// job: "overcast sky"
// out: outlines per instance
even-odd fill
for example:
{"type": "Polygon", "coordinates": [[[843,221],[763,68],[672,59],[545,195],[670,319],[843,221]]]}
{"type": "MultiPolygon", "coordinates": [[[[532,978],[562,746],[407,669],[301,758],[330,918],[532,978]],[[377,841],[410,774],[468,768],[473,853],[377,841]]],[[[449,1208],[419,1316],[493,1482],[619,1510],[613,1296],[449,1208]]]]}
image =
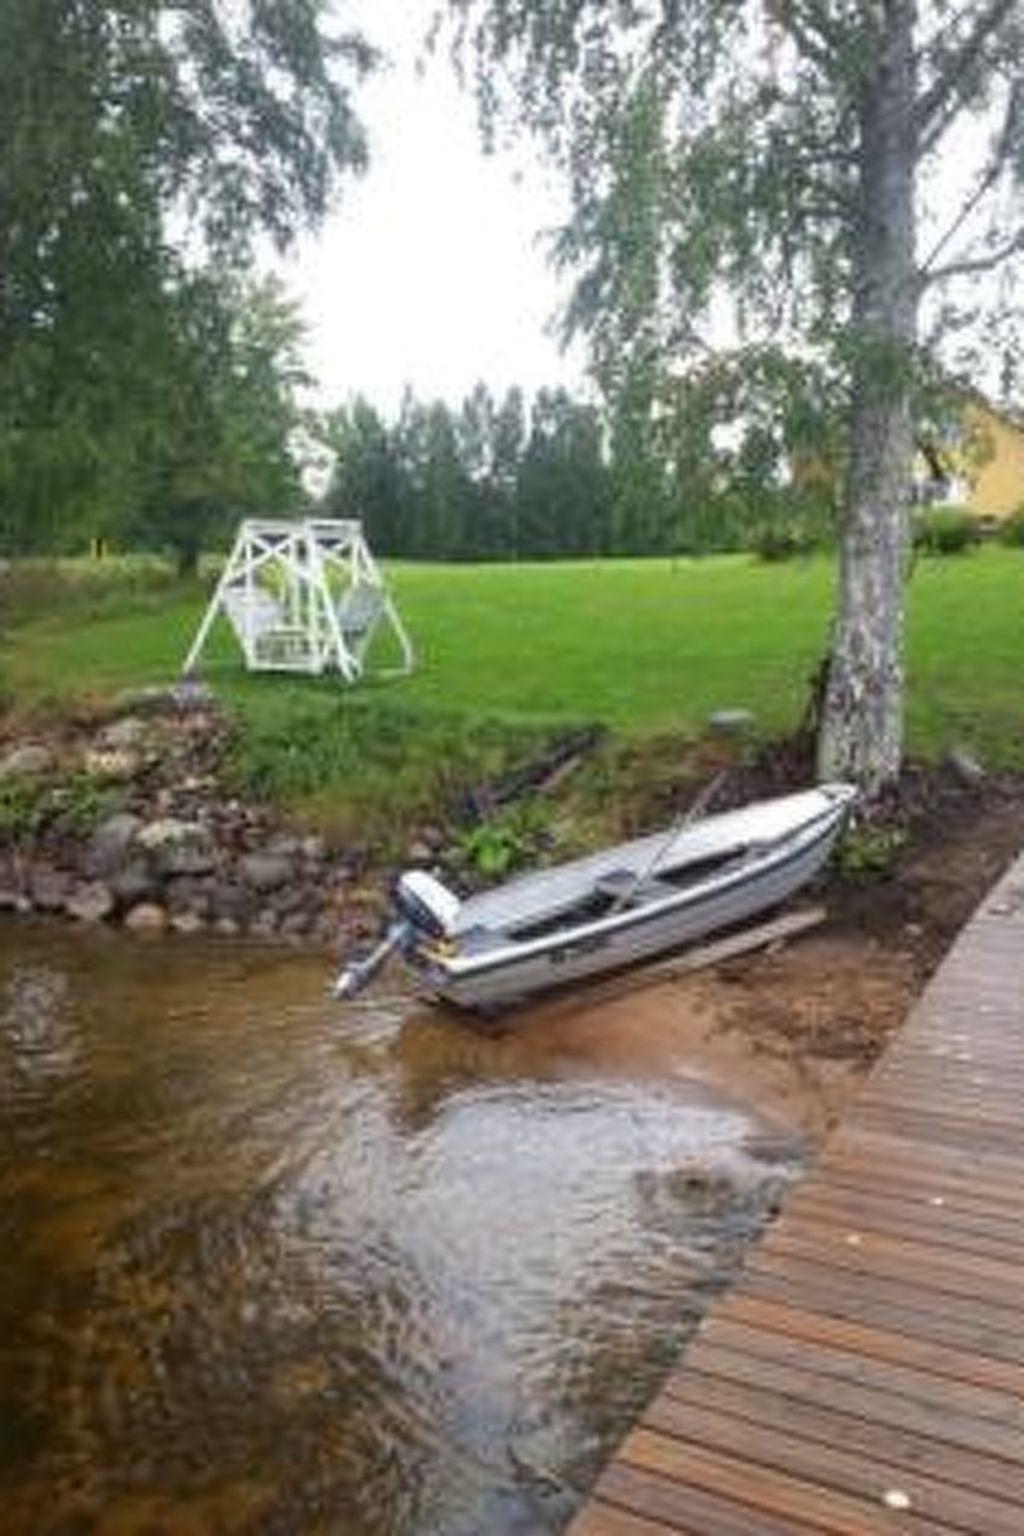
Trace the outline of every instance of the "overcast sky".
{"type": "Polygon", "coordinates": [[[456,404],[480,378],[498,392],[511,385],[579,384],[583,375],[580,352],[564,358],[548,331],[562,291],[548,265],[537,235],[557,222],[561,205],[555,180],[525,148],[519,159],[487,157],[480,150],[473,103],[459,88],[444,57],[431,61],[420,78],[415,61],[437,0],[361,0],[338,7],[339,16],[361,25],[368,38],[392,57],[391,65],[360,89],[356,104],[370,135],[372,166],[361,182],[348,185],[338,209],[315,240],[308,240],[283,268],[284,279],[303,307],[311,332],[310,361],[321,382],[324,403],[335,404],[360,391],[391,415],[407,381],[421,397],[440,396],[456,404]]]}
{"type": "MultiPolygon", "coordinates": [[[[562,356],[550,328],[566,292],[550,269],[540,235],[563,218],[565,206],[557,175],[543,165],[535,148],[524,140],[516,156],[485,157],[480,147],[473,100],[461,91],[443,53],[417,70],[430,20],[440,0],[335,0],[338,21],[361,29],[391,62],[357,91],[356,106],[369,134],[372,166],[360,182],[347,181],[340,205],[316,238],[305,241],[283,267],[285,282],[302,304],[310,330],[309,358],[325,405],[338,404],[359,391],[392,416],[407,382],[422,399],[439,396],[456,405],[481,378],[497,393],[516,383],[530,392],[547,383],[583,387],[583,349],[562,356]]],[[[930,175],[933,212],[922,219],[923,251],[959,203],[985,139],[977,124],[963,125],[930,175]]],[[[972,369],[989,389],[984,366],[975,359],[972,369]]],[[[972,278],[966,300],[979,286],[972,278]]]]}

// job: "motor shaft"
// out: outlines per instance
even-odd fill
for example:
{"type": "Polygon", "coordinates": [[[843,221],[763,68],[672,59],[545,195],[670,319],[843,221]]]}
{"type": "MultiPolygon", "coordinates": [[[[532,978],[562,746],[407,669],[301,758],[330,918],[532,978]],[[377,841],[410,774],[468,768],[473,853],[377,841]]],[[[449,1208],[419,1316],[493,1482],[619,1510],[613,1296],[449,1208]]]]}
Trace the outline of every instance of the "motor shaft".
{"type": "Polygon", "coordinates": [[[384,937],[372,951],[362,959],[353,960],[340,971],[333,985],[332,992],[335,997],[342,1000],[353,998],[367,986],[379,972],[391,954],[405,945],[411,937],[411,926],[406,922],[397,922],[389,927],[384,937]]]}

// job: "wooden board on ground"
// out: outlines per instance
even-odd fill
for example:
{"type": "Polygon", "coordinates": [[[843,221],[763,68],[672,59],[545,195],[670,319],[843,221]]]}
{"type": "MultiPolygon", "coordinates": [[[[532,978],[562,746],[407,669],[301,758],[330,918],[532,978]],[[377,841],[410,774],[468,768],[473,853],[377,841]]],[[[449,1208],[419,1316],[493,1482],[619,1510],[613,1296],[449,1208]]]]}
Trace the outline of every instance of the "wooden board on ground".
{"type": "Polygon", "coordinates": [[[782,945],[826,922],[828,914],[824,907],[816,906],[786,913],[771,920],[741,929],[710,942],[698,945],[673,958],[637,967],[585,988],[578,988],[560,1000],[564,1006],[575,1009],[583,1001],[588,1008],[646,988],[668,984],[698,970],[707,969],[756,951],[782,945]]]}

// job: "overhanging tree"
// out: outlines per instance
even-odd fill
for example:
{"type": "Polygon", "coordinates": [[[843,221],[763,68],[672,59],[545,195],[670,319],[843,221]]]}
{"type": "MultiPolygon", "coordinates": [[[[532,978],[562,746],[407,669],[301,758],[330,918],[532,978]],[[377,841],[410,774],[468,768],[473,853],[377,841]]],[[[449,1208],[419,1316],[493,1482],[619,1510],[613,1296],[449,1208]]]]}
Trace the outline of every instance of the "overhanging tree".
{"type": "Polygon", "coordinates": [[[275,279],[249,285],[228,274],[207,271],[192,276],[167,298],[167,328],[148,388],[150,422],[136,476],[137,498],[126,528],[134,542],[173,551],[180,577],[195,575],[202,549],[216,540],[224,544],[241,516],[292,511],[303,503],[299,441],[310,419],[302,398],[311,383],[300,361],[304,327],[275,279]]]}
{"type": "Polygon", "coordinates": [[[362,168],[367,153],[352,106],[352,89],[375,59],[362,37],[333,24],[322,0],[6,0],[0,8],[0,535],[16,546],[53,539],[60,514],[118,492],[124,477],[107,469],[131,461],[151,422],[136,409],[160,354],[152,339],[167,328],[166,306],[177,304],[183,271],[211,260],[241,264],[260,233],[283,247],[301,227],[318,223],[343,172],[362,168]]]}
{"type": "Polygon", "coordinates": [[[621,0],[451,0],[460,59],[472,61],[487,135],[510,118],[541,134],[569,170],[573,212],[556,248],[559,259],[579,273],[568,324],[589,332],[597,376],[613,398],[646,385],[657,410],[657,381],[707,357],[716,338],[712,312],[723,291],[734,297],[738,344],[749,353],[780,338],[839,385],[846,415],[839,595],[819,749],[820,770],[876,789],[898,774],[903,750],[903,586],[913,450],[914,398],[923,354],[922,313],[930,289],[1013,267],[1024,249],[1024,222],[1019,195],[1024,169],[1024,5],[1013,0],[621,0]],[[980,146],[972,174],[954,193],[932,175],[953,142],[960,162],[980,146]],[[964,123],[976,125],[972,143],[963,138],[964,123]]]}

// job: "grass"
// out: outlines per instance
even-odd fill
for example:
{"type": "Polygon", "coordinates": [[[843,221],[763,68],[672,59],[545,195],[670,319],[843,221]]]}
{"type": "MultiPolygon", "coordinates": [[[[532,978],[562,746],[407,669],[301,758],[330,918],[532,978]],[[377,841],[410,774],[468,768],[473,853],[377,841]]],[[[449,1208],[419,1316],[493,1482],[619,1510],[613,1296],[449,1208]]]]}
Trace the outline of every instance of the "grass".
{"type": "MultiPolygon", "coordinates": [[[[699,733],[711,709],[750,707],[763,734],[781,733],[796,725],[806,701],[808,677],[825,647],[834,589],[833,563],[825,557],[767,565],[744,555],[669,562],[664,560],[465,567],[398,565],[389,574],[419,654],[419,669],[407,680],[370,682],[348,691],[331,681],[245,675],[227,632],[218,633],[207,657],[206,675],[248,725],[239,770],[271,796],[347,808],[347,816],[388,798],[412,804],[530,751],[546,732],[583,721],[601,721],[627,740],[699,733]]],[[[1019,551],[987,547],[964,558],[919,560],[909,592],[908,724],[911,753],[933,759],[954,741],[966,743],[992,765],[1024,767],[1024,561],[1019,551]]],[[[70,582],[73,593],[25,610],[8,634],[2,659],[4,683],[17,708],[37,708],[174,676],[200,616],[209,587],[163,584],[152,574],[89,598],[87,581],[70,582]]]]}

